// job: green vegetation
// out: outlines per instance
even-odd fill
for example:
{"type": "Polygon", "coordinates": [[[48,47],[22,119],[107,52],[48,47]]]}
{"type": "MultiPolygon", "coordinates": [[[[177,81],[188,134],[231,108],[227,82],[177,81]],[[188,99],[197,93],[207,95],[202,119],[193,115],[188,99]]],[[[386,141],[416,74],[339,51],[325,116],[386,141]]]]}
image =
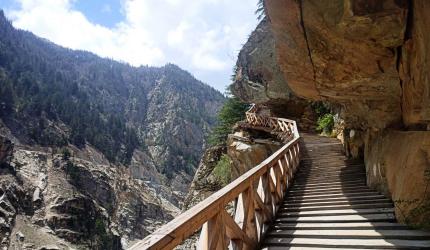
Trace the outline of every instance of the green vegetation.
{"type": "Polygon", "coordinates": [[[230,183],[231,179],[231,167],[229,155],[223,154],[220,158],[215,167],[213,171],[214,176],[215,176],[220,183],[224,186],[230,183]]]}
{"type": "Polygon", "coordinates": [[[331,134],[333,130],[334,126],[334,115],[329,113],[324,115],[323,116],[318,118],[317,125],[317,131],[322,132],[326,134],[331,134]]]}
{"type": "Polygon", "coordinates": [[[236,97],[229,97],[222,108],[218,114],[218,125],[214,129],[210,135],[208,141],[210,145],[225,144],[228,134],[232,132],[233,127],[235,123],[244,119],[246,110],[248,109],[248,105],[242,102],[236,97]]]}
{"type": "Polygon", "coordinates": [[[331,112],[331,110],[329,104],[322,102],[315,102],[310,105],[318,116],[317,125],[317,131],[328,135],[331,135],[334,127],[334,116],[331,112]]]}

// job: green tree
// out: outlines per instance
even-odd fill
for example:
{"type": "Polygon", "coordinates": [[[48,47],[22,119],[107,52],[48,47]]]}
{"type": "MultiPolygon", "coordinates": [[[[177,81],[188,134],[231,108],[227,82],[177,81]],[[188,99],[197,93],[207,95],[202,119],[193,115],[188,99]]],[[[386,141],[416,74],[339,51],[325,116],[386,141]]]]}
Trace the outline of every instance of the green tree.
{"type": "Polygon", "coordinates": [[[232,132],[233,127],[235,123],[244,119],[246,110],[248,109],[248,105],[239,100],[238,98],[233,96],[234,97],[229,97],[223,106],[218,114],[218,125],[214,129],[210,135],[208,140],[210,145],[214,145],[221,144],[225,143],[227,138],[228,134],[232,132]]]}

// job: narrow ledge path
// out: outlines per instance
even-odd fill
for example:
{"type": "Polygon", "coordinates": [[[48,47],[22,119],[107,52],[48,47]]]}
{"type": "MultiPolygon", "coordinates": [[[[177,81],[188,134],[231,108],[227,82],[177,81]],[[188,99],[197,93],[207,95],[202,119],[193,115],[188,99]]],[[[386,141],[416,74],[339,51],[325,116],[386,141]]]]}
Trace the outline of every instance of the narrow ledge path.
{"type": "Polygon", "coordinates": [[[275,218],[264,238],[262,245],[262,249],[276,250],[281,249],[430,249],[430,232],[409,229],[405,226],[397,223],[394,214],[394,206],[391,200],[366,186],[366,174],[363,162],[346,159],[342,151],[342,145],[336,139],[301,133],[301,162],[295,175],[294,180],[278,210],[275,218]]]}

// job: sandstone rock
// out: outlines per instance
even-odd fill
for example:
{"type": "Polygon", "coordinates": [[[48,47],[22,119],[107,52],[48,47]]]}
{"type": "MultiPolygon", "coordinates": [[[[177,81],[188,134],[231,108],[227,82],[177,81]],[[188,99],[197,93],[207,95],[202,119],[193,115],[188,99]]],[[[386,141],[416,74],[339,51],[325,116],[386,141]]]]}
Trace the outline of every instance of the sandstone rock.
{"type": "Polygon", "coordinates": [[[430,228],[430,133],[423,131],[399,132],[401,131],[388,131],[384,132],[369,132],[367,136],[365,160],[367,173],[367,181],[369,186],[374,187],[390,196],[394,202],[396,210],[396,216],[399,221],[413,225],[423,227],[430,228]]]}
{"type": "Polygon", "coordinates": [[[399,72],[402,83],[402,109],[403,121],[405,125],[413,128],[419,126],[425,129],[430,123],[430,66],[429,62],[430,58],[430,18],[428,14],[430,7],[430,2],[423,0],[411,1],[412,11],[413,13],[409,25],[409,29],[404,46],[402,46],[401,55],[401,62],[399,66],[399,72]]]}
{"type": "Polygon", "coordinates": [[[223,183],[215,176],[213,172],[215,167],[223,154],[227,154],[231,162],[231,180],[235,179],[253,167],[257,165],[262,161],[269,156],[282,145],[278,142],[267,139],[258,139],[246,131],[241,130],[237,127],[237,131],[228,137],[227,146],[215,146],[206,150],[201,160],[197,171],[184,204],[183,210],[186,210],[209,196],[223,187],[223,183]]]}
{"type": "Polygon", "coordinates": [[[364,143],[365,134],[364,132],[360,130],[349,129],[345,129],[341,132],[343,137],[341,141],[343,142],[344,147],[346,156],[352,158],[356,158],[363,159],[364,157],[364,149],[365,141],[364,143]]]}
{"type": "Polygon", "coordinates": [[[252,143],[240,141],[232,138],[229,138],[227,150],[227,153],[233,162],[232,167],[232,178],[235,179],[243,174],[260,163],[276,151],[280,147],[279,144],[263,143],[252,143]]]}
{"type": "Polygon", "coordinates": [[[292,98],[292,94],[277,64],[276,55],[274,49],[274,39],[268,22],[265,18],[257,27],[241,50],[238,56],[236,75],[231,89],[234,94],[247,102],[260,103],[264,103],[278,99],[289,100],[292,98]]]}
{"type": "Polygon", "coordinates": [[[264,19],[257,27],[239,53],[237,62],[234,82],[230,87],[232,92],[238,97],[246,102],[260,104],[259,106],[268,105],[275,116],[284,117],[301,117],[308,103],[294,95],[283,75],[278,64],[274,38],[268,20],[264,19]]]}
{"type": "Polygon", "coordinates": [[[401,122],[401,89],[399,76],[396,67],[397,53],[394,48],[402,45],[406,24],[406,18],[407,8],[393,0],[374,2],[344,0],[334,1],[329,4],[318,1],[281,1],[267,0],[266,5],[274,36],[279,65],[290,87],[296,95],[313,100],[324,99],[341,105],[344,110],[344,118],[348,124],[354,124],[359,127],[376,127],[381,128],[401,122]]]}
{"type": "MultiPolygon", "coordinates": [[[[365,0],[337,0],[328,2],[313,0],[287,0],[283,1],[265,0],[267,18],[270,22],[270,30],[264,31],[273,35],[277,64],[272,64],[271,68],[278,66],[288,86],[288,90],[279,90],[309,100],[323,100],[330,103],[342,124],[335,131],[344,143],[346,153],[352,157],[365,157],[369,184],[391,195],[394,201],[401,201],[402,207],[396,207],[396,214],[401,221],[416,224],[420,222],[425,224],[430,208],[425,201],[428,197],[427,191],[425,166],[429,166],[426,154],[430,123],[430,92],[429,59],[430,23],[428,15],[430,4],[424,0],[408,1],[386,0],[381,1],[365,0]],[[415,206],[406,204],[412,199],[423,201],[415,206]]],[[[264,101],[272,111],[282,109],[282,105],[274,105],[282,100],[260,95],[250,95],[246,87],[241,87],[238,94],[257,101],[264,101]]],[[[254,49],[262,47],[261,43],[254,41],[254,49]]],[[[279,94],[280,98],[287,102],[286,97],[279,94]]],[[[243,51],[252,51],[245,45],[243,51]]],[[[250,62],[239,58],[238,65],[243,61],[250,62]]],[[[264,41],[265,47],[271,41],[264,41]]],[[[299,127],[302,121],[297,119],[299,127]]],[[[271,80],[268,75],[261,75],[271,80]]],[[[267,67],[259,66],[263,70],[267,67]]]]}

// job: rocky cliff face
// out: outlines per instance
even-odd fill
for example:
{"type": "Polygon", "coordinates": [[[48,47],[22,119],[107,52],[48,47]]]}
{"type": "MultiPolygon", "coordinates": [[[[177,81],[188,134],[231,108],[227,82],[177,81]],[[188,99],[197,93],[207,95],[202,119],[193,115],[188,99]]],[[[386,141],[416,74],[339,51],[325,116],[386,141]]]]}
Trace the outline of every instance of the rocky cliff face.
{"type": "Polygon", "coordinates": [[[334,1],[328,5],[319,1],[267,1],[267,12],[272,22],[273,29],[280,67],[290,86],[297,95],[314,100],[323,99],[340,105],[346,121],[350,126],[383,128],[401,122],[401,88],[399,74],[397,70],[397,59],[400,55],[397,48],[403,45],[407,19],[407,5],[398,3],[401,1],[347,1],[334,1]]]}
{"type": "Polygon", "coordinates": [[[303,99],[296,96],[292,91],[284,77],[277,61],[277,54],[275,48],[275,40],[269,22],[266,17],[257,27],[255,31],[253,31],[248,40],[240,51],[236,65],[236,73],[234,82],[231,86],[231,91],[245,102],[267,105],[271,107],[272,114],[281,117],[291,117],[298,118],[302,117],[309,103],[303,99]]]}
{"type": "MultiPolygon", "coordinates": [[[[274,44],[274,49],[269,54],[276,59],[276,63],[270,63],[269,70],[256,60],[250,61],[252,66],[245,64],[247,68],[255,67],[275,74],[260,74],[264,80],[258,80],[263,84],[269,82],[276,85],[278,90],[284,92],[274,96],[266,95],[262,98],[264,88],[254,88],[258,83],[240,81],[242,72],[238,71],[234,89],[238,90],[238,96],[251,102],[263,103],[272,109],[280,109],[272,103],[289,102],[291,95],[308,100],[322,100],[330,103],[341,118],[344,130],[343,139],[351,156],[364,155],[368,172],[368,181],[370,185],[378,187],[392,196],[393,200],[419,200],[421,214],[426,208],[425,204],[429,191],[423,183],[426,183],[425,157],[417,157],[417,162],[405,158],[413,154],[405,145],[423,152],[427,150],[424,142],[415,138],[427,138],[430,121],[430,91],[428,58],[430,52],[428,35],[429,19],[426,14],[430,9],[429,3],[424,0],[399,1],[395,0],[374,1],[370,0],[339,0],[328,3],[314,0],[287,1],[265,0],[264,4],[269,28],[264,32],[272,32],[271,38],[263,44],[274,44]],[[249,95],[247,89],[252,89],[260,94],[249,95]],[[285,79],[278,82],[271,79],[285,79]]],[[[260,51],[263,43],[251,38],[241,53],[251,55],[255,51],[260,51]]],[[[397,208],[397,216],[401,219],[401,213],[409,214],[414,207],[403,202],[401,210],[397,208]]],[[[241,65],[244,60],[240,56],[237,65],[241,65]]],[[[413,214],[414,218],[423,218],[422,215],[413,214]]],[[[409,219],[416,222],[421,219],[409,219]]],[[[260,32],[258,27],[254,34],[260,32]]]]}
{"type": "Polygon", "coordinates": [[[430,133],[426,131],[384,131],[368,136],[365,146],[365,157],[367,177],[367,184],[391,195],[396,209],[396,214],[399,221],[418,227],[430,229],[430,133]]]}
{"type": "Polygon", "coordinates": [[[31,148],[18,146],[15,150],[10,166],[1,168],[0,189],[1,219],[1,249],[36,249],[51,245],[67,250],[71,247],[101,249],[120,249],[126,247],[130,241],[141,238],[151,232],[158,226],[172,219],[178,212],[177,206],[169,201],[171,189],[162,185],[158,185],[134,178],[127,167],[119,165],[112,165],[98,152],[90,147],[84,150],[72,151],[72,157],[65,159],[63,154],[54,153],[51,148],[31,148]],[[93,160],[76,157],[83,154],[88,154],[103,160],[99,162],[93,160]]]}

